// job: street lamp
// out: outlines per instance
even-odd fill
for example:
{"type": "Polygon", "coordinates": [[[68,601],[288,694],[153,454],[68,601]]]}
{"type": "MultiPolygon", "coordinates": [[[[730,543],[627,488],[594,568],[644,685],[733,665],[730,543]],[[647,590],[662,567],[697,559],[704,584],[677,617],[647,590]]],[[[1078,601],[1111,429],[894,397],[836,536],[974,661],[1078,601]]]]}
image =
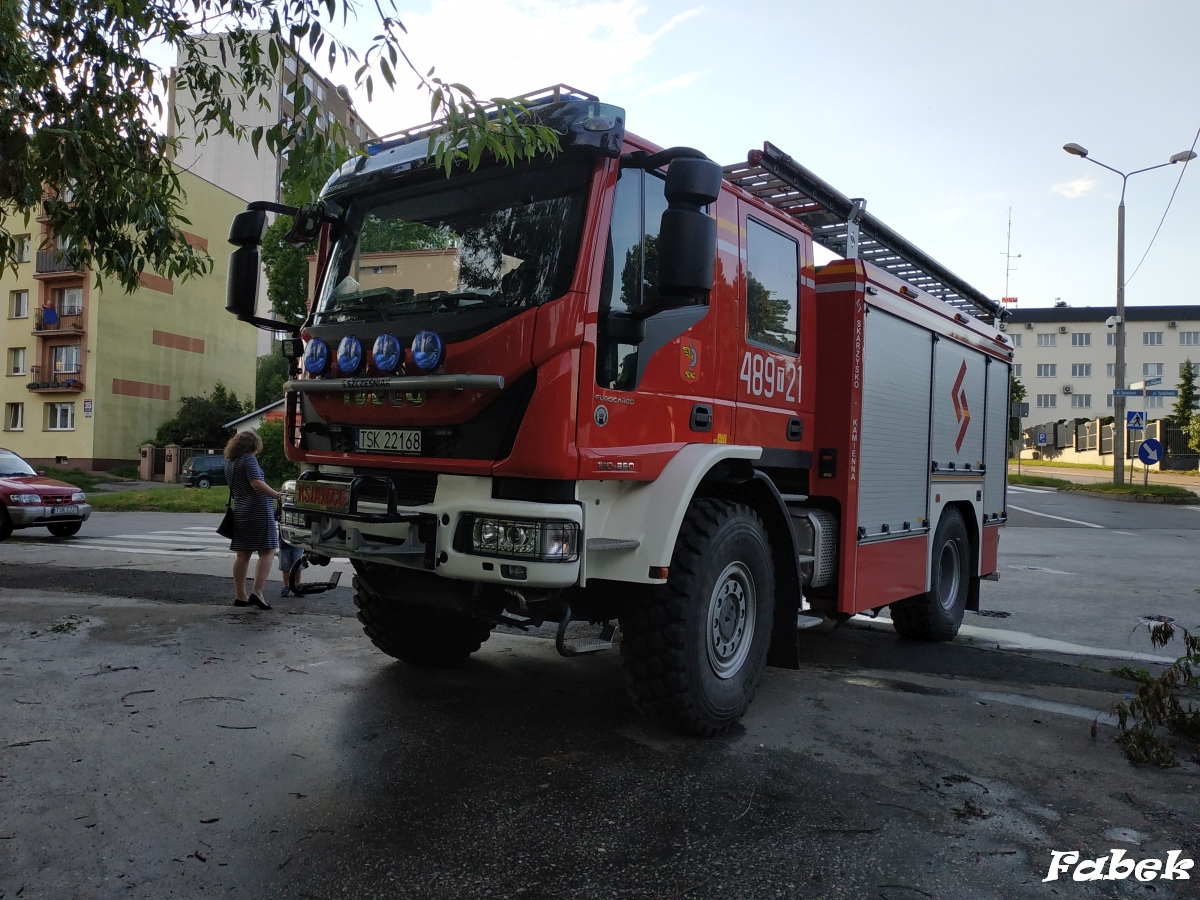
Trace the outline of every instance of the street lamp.
{"type": "Polygon", "coordinates": [[[1076,143],[1068,143],[1062,147],[1068,153],[1084,159],[1118,175],[1122,178],[1122,189],[1118,212],[1117,269],[1117,309],[1115,319],[1114,427],[1113,436],[1113,480],[1115,484],[1124,484],[1125,398],[1115,392],[1125,389],[1125,315],[1124,300],[1125,278],[1125,209],[1124,198],[1127,179],[1132,175],[1195,159],[1198,155],[1193,151],[1184,151],[1171,156],[1168,162],[1125,173],[1091,158],[1087,149],[1076,143]]]}

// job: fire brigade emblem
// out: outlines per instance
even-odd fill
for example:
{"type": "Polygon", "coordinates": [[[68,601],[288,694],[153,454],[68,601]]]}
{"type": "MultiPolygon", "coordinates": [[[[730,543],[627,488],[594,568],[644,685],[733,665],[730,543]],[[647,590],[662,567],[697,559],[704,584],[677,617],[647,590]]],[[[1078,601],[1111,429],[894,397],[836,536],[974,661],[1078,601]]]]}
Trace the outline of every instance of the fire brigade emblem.
{"type": "Polygon", "coordinates": [[[956,452],[960,452],[970,420],[970,413],[967,401],[967,395],[963,385],[967,370],[967,365],[964,359],[952,390],[952,400],[955,414],[960,426],[955,446],[956,452]]]}
{"type": "Polygon", "coordinates": [[[680,371],[681,377],[686,381],[693,382],[697,380],[700,374],[699,363],[701,348],[701,343],[690,339],[681,344],[680,371]]]}

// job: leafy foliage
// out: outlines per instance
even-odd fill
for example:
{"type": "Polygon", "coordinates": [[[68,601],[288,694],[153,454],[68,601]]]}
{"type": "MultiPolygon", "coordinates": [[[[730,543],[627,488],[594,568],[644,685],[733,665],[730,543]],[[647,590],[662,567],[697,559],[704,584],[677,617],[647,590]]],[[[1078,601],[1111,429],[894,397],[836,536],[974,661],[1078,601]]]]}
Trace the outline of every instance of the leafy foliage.
{"type": "Polygon", "coordinates": [[[293,227],[291,217],[279,216],[266,230],[260,252],[268,283],[267,294],[276,319],[290,323],[300,323],[307,317],[309,254],[316,252],[314,242],[302,247],[295,247],[285,241],[284,237],[293,227]]]}
{"type": "Polygon", "coordinates": [[[224,423],[231,421],[251,411],[250,403],[239,401],[234,392],[229,390],[219,381],[210,395],[184,397],[179,411],[176,416],[162,423],[158,428],[155,443],[159,445],[176,444],[185,446],[223,447],[233,433],[233,429],[224,428],[224,423]]]}
{"type": "MultiPolygon", "coordinates": [[[[0,270],[16,267],[17,237],[35,217],[45,216],[50,233],[68,242],[67,262],[117,280],[132,292],[147,269],[177,281],[209,273],[212,258],[183,240],[185,194],[170,160],[180,141],[156,130],[170,73],[146,58],[151,43],[177,52],[175,124],[190,118],[199,141],[224,134],[274,154],[288,151],[282,194],[302,201],[315,199],[327,173],[350,157],[350,138],[340,123],[318,128],[318,110],[302,80],[309,67],[301,55],[329,67],[354,68],[354,82],[372,96],[376,73],[393,89],[399,63],[412,67],[400,44],[405,30],[389,0],[374,5],[380,16],[380,30],[362,55],[331,32],[330,25],[345,25],[358,6],[350,0],[152,0],[132,5],[96,0],[0,0],[0,270]],[[298,115],[267,127],[241,124],[245,110],[270,109],[281,79],[298,115]],[[285,55],[302,61],[290,76],[282,65],[285,55]]],[[[430,97],[432,117],[441,121],[430,130],[429,152],[448,176],[458,161],[475,168],[486,153],[508,164],[559,148],[558,135],[517,102],[503,97],[481,102],[467,87],[414,71],[430,97]]]]}
{"type": "Polygon", "coordinates": [[[765,285],[750,274],[747,279],[747,336],[756,341],[787,351],[795,351],[795,331],[789,327],[789,315],[791,311],[791,304],[787,299],[774,296],[765,285]]]}
{"type": "Polygon", "coordinates": [[[1010,408],[1016,403],[1022,402],[1027,395],[1027,389],[1019,379],[1013,378],[1010,383],[1010,408]]]}
{"type": "Polygon", "coordinates": [[[289,361],[282,355],[281,345],[276,343],[269,354],[256,358],[256,391],[254,409],[260,409],[283,398],[285,382],[289,379],[290,367],[289,361]]]}
{"type": "MultiPolygon", "coordinates": [[[[1185,628],[1179,628],[1184,643],[1184,654],[1155,678],[1141,669],[1129,673],[1138,683],[1133,699],[1116,702],[1109,709],[1117,719],[1118,732],[1116,741],[1130,761],[1136,764],[1149,763],[1165,768],[1178,765],[1175,748],[1162,737],[1161,731],[1200,744],[1200,710],[1181,701],[1179,692],[1200,687],[1197,670],[1200,665],[1200,639],[1194,636],[1185,628]]],[[[1176,637],[1176,627],[1168,621],[1147,626],[1152,644],[1155,648],[1164,647],[1176,637]]],[[[1093,722],[1091,735],[1096,738],[1097,728],[1093,722]]]]}
{"type": "Polygon", "coordinates": [[[265,422],[259,427],[258,433],[263,442],[263,448],[258,457],[260,465],[268,483],[278,488],[285,480],[296,477],[299,473],[299,465],[285,458],[284,445],[285,435],[284,422],[265,422]]]}
{"type": "Polygon", "coordinates": [[[1173,411],[1173,418],[1186,435],[1190,449],[1200,452],[1200,413],[1196,413],[1197,389],[1190,357],[1185,362],[1177,387],[1179,392],[1173,411]]]}

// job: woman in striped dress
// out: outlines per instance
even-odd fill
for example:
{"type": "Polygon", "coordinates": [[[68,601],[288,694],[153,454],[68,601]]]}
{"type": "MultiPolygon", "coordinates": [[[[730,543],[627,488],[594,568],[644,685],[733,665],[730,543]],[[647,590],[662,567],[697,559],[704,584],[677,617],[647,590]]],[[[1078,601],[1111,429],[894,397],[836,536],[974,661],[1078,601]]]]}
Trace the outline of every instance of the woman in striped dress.
{"type": "Polygon", "coordinates": [[[272,608],[262,597],[271,569],[271,565],[279,545],[277,528],[274,517],[274,501],[280,494],[267,484],[256,457],[263,447],[261,438],[254,431],[244,431],[231,438],[224,451],[226,478],[234,505],[235,531],[230,548],[237,553],[232,567],[236,597],[234,605],[239,607],[252,606],[265,610],[272,608]],[[254,552],[258,553],[252,593],[246,594],[246,581],[250,559],[254,552]]]}

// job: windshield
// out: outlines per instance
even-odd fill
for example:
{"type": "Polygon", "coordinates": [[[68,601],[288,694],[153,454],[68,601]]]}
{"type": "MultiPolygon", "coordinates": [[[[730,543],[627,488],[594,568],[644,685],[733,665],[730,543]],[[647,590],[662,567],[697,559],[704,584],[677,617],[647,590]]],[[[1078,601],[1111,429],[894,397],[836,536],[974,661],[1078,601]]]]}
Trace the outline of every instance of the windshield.
{"type": "Polygon", "coordinates": [[[591,167],[586,160],[562,160],[493,169],[358,199],[349,206],[345,229],[334,246],[328,272],[317,299],[317,324],[383,319],[415,313],[430,315],[469,309],[514,310],[536,306],[567,292],[573,279],[586,206],[591,167]]]}
{"type": "Polygon", "coordinates": [[[23,459],[10,451],[0,449],[0,476],[32,476],[38,474],[23,459]]]}

